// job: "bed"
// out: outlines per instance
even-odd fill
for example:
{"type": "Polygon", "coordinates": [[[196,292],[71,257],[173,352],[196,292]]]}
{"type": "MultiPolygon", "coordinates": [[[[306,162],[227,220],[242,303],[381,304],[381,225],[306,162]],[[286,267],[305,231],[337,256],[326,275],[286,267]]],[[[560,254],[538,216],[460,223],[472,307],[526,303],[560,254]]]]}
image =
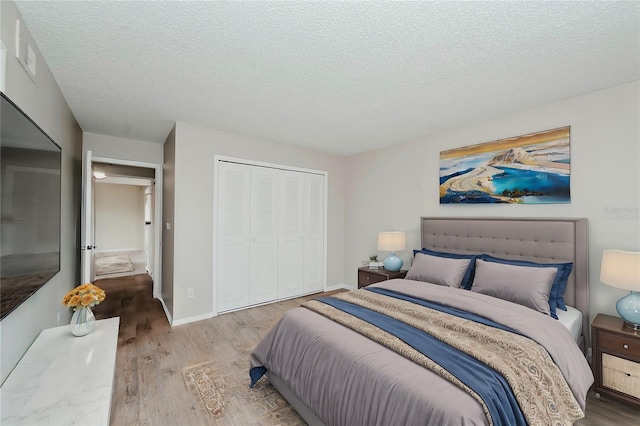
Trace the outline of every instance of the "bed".
{"type": "Polygon", "coordinates": [[[587,392],[594,379],[583,352],[588,345],[588,294],[587,219],[479,218],[421,218],[421,242],[406,280],[396,279],[311,302],[287,312],[259,343],[250,358],[252,384],[266,372],[268,380],[310,425],[419,424],[569,424],[583,416],[587,392]],[[565,288],[560,297],[568,310],[563,310],[557,294],[551,299],[559,277],[563,274],[565,288]],[[504,293],[504,280],[521,284],[516,294],[504,293]],[[544,288],[545,304],[539,304],[544,288]],[[462,287],[472,284],[471,291],[462,287]]]}

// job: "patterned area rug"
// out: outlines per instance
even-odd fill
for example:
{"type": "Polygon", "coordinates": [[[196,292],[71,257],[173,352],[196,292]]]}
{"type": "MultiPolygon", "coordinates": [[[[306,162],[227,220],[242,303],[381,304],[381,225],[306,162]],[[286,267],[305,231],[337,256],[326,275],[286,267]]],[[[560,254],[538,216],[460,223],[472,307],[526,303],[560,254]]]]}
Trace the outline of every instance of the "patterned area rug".
{"type": "Polygon", "coordinates": [[[287,402],[264,377],[250,390],[249,381],[248,367],[240,373],[223,367],[217,367],[215,362],[207,362],[183,369],[183,377],[186,385],[197,405],[212,416],[214,424],[225,424],[224,417],[232,419],[237,418],[235,414],[246,410],[251,410],[259,417],[263,425],[307,425],[304,421],[287,402]]]}
{"type": "Polygon", "coordinates": [[[126,254],[117,255],[99,254],[95,254],[95,272],[97,276],[118,273],[129,272],[134,270],[134,266],[131,260],[130,255],[126,254]]]}

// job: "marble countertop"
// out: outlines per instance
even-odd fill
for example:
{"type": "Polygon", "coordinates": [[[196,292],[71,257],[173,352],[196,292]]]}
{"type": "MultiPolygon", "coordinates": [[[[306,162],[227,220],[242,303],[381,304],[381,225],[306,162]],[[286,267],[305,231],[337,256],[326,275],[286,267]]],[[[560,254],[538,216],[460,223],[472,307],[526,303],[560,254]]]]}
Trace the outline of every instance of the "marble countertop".
{"type": "Polygon", "coordinates": [[[114,379],[119,321],[119,317],[96,321],[93,332],[83,337],[72,336],[69,325],[43,330],[6,380],[0,389],[1,412],[0,423],[4,425],[109,425],[112,389],[114,379]]]}

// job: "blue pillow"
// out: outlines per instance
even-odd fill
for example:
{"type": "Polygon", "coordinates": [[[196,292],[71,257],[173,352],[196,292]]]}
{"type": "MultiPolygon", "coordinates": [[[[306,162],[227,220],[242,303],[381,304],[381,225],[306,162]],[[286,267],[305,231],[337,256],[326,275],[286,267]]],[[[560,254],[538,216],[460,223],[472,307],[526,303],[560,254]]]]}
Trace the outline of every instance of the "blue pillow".
{"type": "Polygon", "coordinates": [[[498,258],[486,254],[482,254],[480,259],[487,261],[499,263],[508,264],[519,266],[542,267],[554,267],[558,269],[554,279],[550,293],[549,298],[550,316],[557,320],[556,308],[567,311],[567,308],[563,296],[566,289],[567,282],[573,266],[573,262],[563,263],[549,263],[545,264],[528,261],[498,258]]]}
{"type": "Polygon", "coordinates": [[[564,263],[565,267],[564,270],[563,275],[560,282],[560,287],[558,291],[558,296],[556,300],[558,308],[562,310],[567,311],[567,307],[564,300],[563,296],[566,289],[567,283],[572,270],[573,264],[571,263],[564,263]]]}
{"type": "Polygon", "coordinates": [[[456,259],[470,259],[469,264],[460,284],[460,288],[468,290],[470,289],[473,282],[473,277],[475,269],[475,260],[480,256],[473,254],[461,254],[442,252],[435,251],[424,248],[421,250],[414,250],[414,258],[417,253],[423,253],[429,255],[440,257],[456,259]]]}

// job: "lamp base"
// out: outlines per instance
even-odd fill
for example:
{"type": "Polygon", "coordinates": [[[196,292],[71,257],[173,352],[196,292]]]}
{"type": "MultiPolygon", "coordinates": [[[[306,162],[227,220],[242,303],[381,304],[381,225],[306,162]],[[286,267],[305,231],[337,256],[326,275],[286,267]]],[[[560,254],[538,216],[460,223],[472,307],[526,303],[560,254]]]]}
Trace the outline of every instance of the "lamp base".
{"type": "Polygon", "coordinates": [[[625,326],[635,330],[640,330],[640,293],[631,291],[628,295],[618,300],[616,306],[617,311],[621,318],[625,320],[625,326]]]}
{"type": "Polygon", "coordinates": [[[624,321],[625,326],[628,328],[632,329],[636,331],[640,331],[640,324],[636,324],[628,322],[629,321],[624,321]]]}
{"type": "Polygon", "coordinates": [[[403,265],[403,263],[402,259],[397,256],[396,256],[394,252],[392,252],[388,257],[384,259],[383,264],[385,270],[393,272],[400,271],[403,265]]]}

